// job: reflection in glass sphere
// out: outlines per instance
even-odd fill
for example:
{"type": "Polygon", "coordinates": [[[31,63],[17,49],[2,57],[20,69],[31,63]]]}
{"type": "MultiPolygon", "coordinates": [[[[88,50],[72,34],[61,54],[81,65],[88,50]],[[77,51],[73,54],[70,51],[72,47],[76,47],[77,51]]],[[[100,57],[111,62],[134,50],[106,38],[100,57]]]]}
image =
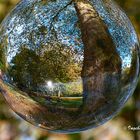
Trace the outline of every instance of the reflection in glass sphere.
{"type": "Polygon", "coordinates": [[[12,11],[1,24],[0,31],[0,88],[3,95],[13,110],[20,116],[29,122],[40,127],[51,131],[68,133],[82,131],[102,124],[113,117],[120,109],[132,94],[136,86],[139,73],[138,40],[133,27],[127,17],[114,2],[107,0],[34,0],[22,0],[12,11]]]}

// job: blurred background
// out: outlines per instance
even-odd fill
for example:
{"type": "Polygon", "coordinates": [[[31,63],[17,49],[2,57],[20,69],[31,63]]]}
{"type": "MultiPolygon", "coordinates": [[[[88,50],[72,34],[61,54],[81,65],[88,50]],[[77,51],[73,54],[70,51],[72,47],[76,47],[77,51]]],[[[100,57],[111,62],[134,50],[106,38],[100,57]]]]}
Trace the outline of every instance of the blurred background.
{"type": "MultiPolygon", "coordinates": [[[[125,106],[121,111],[115,118],[104,125],[94,129],[80,133],[66,135],[68,134],[59,134],[51,133],[33,126],[24,121],[20,118],[13,112],[12,111],[6,103],[3,97],[0,94],[0,140],[140,140],[140,86],[140,79],[139,82],[134,94],[132,98],[127,102],[125,106]],[[135,131],[131,129],[136,126],[139,131],[137,130],[135,131]]],[[[140,39],[140,0],[116,0],[120,6],[124,9],[134,25],[140,39]]],[[[17,4],[19,0],[0,0],[0,23],[3,19],[11,9],[12,8],[17,4]]]]}

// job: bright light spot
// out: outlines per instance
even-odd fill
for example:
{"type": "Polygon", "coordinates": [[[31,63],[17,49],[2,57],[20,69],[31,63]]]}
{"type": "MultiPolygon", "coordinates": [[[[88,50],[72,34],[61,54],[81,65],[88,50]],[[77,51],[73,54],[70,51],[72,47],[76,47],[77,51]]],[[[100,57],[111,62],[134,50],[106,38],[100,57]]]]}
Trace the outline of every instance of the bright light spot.
{"type": "Polygon", "coordinates": [[[47,86],[51,88],[52,86],[53,88],[53,84],[52,81],[48,81],[47,84],[47,86]]]}

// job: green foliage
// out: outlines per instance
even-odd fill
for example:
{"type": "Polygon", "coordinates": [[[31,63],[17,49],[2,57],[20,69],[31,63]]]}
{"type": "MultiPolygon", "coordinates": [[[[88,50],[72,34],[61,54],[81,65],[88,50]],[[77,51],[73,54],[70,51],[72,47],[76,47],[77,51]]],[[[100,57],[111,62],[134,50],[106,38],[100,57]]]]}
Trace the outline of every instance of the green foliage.
{"type": "Polygon", "coordinates": [[[60,44],[54,44],[51,46],[43,46],[44,49],[41,50],[42,54],[38,54],[35,50],[30,49],[26,47],[22,47],[16,55],[12,60],[12,65],[9,66],[9,71],[10,75],[15,83],[20,89],[25,88],[30,90],[34,90],[38,87],[43,84],[45,84],[46,80],[50,80],[54,82],[61,82],[65,83],[70,82],[77,80],[80,75],[80,69],[81,67],[79,63],[75,61],[74,56],[75,58],[75,53],[69,48],[60,44]]]}
{"type": "MultiPolygon", "coordinates": [[[[66,96],[70,96],[75,97],[73,96],[78,97],[78,96],[81,97],[82,95],[82,90],[83,90],[82,86],[82,82],[77,82],[79,83],[74,82],[72,83],[70,83],[66,85],[66,96]]],[[[65,94],[64,95],[65,97],[65,94]]]]}
{"type": "Polygon", "coordinates": [[[77,79],[80,75],[80,65],[77,63],[75,63],[75,58],[74,60],[75,54],[69,47],[56,43],[58,44],[50,44],[53,46],[44,46],[46,47],[46,51],[45,51],[43,56],[42,59],[42,66],[44,70],[45,70],[47,75],[47,79],[50,79],[54,81],[55,82],[63,82],[63,83],[72,81],[77,80],[77,79]],[[63,62],[63,66],[62,64],[63,62]]]}
{"type": "Polygon", "coordinates": [[[33,51],[26,48],[27,47],[22,47],[20,51],[20,53],[19,53],[14,57],[12,61],[12,65],[9,69],[10,76],[14,77],[13,78],[13,80],[17,85],[18,87],[23,88],[23,87],[25,88],[29,88],[29,89],[33,87],[35,87],[40,83],[42,82],[41,75],[40,77],[40,72],[38,68],[38,64],[40,63],[40,59],[38,55],[33,51]]]}
{"type": "Polygon", "coordinates": [[[0,62],[0,69],[4,72],[6,72],[6,63],[5,52],[3,46],[0,46],[0,59],[1,57],[0,62]]]}

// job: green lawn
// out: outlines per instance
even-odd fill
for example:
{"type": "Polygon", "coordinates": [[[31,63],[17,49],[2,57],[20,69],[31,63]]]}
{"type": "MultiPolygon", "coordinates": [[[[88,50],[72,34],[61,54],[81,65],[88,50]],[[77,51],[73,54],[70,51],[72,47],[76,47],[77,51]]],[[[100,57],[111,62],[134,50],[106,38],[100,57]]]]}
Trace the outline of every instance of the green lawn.
{"type": "Polygon", "coordinates": [[[33,95],[31,95],[32,98],[43,105],[53,105],[59,107],[73,108],[77,108],[81,106],[82,103],[82,99],[84,98],[80,97],[56,97],[56,96],[48,98],[50,97],[47,98],[46,96],[46,98],[42,97],[37,97],[33,95]]]}

